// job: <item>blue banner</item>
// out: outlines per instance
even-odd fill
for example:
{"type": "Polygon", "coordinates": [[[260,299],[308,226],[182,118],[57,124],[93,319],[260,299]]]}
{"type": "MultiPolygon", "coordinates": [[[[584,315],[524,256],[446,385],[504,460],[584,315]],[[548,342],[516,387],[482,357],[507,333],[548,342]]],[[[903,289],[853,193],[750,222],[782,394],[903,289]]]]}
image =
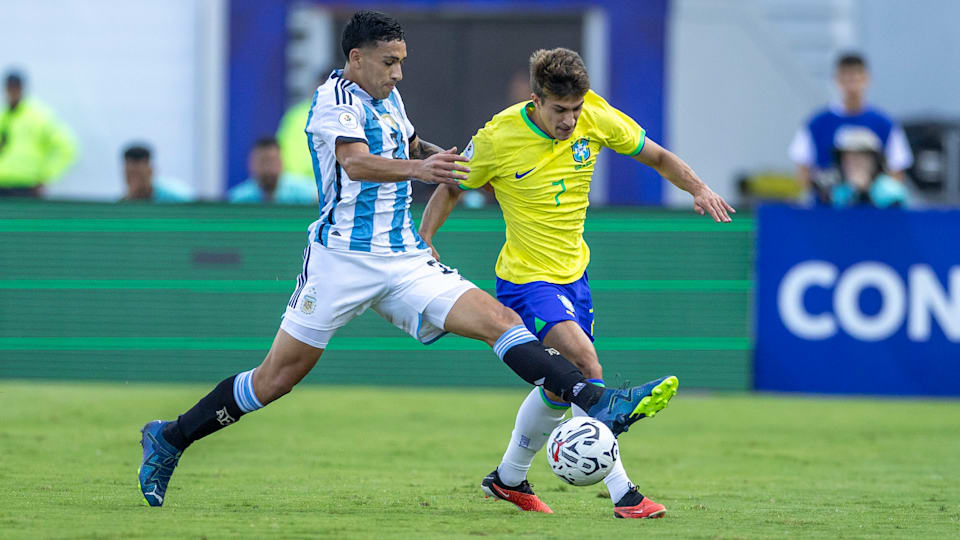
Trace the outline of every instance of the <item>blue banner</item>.
{"type": "Polygon", "coordinates": [[[828,393],[960,396],[960,211],[917,211],[862,209],[799,209],[783,206],[763,206],[757,211],[758,235],[757,241],[755,387],[760,390],[828,393]]]}

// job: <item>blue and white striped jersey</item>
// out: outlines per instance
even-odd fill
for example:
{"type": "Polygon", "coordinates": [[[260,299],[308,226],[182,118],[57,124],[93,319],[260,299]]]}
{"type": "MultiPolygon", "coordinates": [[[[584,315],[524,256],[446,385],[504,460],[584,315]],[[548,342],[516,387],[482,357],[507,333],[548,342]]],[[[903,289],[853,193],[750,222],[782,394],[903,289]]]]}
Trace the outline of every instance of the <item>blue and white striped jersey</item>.
{"type": "Polygon", "coordinates": [[[314,173],[319,192],[320,218],[310,226],[310,239],[332,249],[360,251],[385,254],[400,253],[427,247],[414,228],[409,208],[411,197],[410,181],[391,183],[379,183],[351,179],[337,162],[335,153],[337,141],[367,142],[371,154],[394,159],[409,159],[409,142],[416,132],[408,119],[398,90],[394,89],[388,99],[375,100],[355,83],[342,78],[342,70],[336,70],[316,91],[305,129],[312,159],[314,173]]]}

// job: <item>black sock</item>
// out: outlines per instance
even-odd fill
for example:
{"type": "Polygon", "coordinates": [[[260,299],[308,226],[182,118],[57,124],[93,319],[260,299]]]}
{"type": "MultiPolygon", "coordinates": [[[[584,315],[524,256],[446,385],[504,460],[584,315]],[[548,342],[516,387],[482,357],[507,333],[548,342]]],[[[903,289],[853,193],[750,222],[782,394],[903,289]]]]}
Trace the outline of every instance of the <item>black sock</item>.
{"type": "Polygon", "coordinates": [[[237,404],[234,395],[234,375],[222,381],[208,394],[189,410],[164,427],[163,436],[170,444],[182,451],[195,441],[236,422],[244,413],[237,404]]]}
{"type": "Polygon", "coordinates": [[[547,390],[559,396],[564,401],[572,402],[586,411],[599,401],[603,388],[588,382],[579,369],[554,349],[546,347],[537,340],[511,346],[503,355],[503,361],[524,380],[535,385],[541,385],[547,390]]]}

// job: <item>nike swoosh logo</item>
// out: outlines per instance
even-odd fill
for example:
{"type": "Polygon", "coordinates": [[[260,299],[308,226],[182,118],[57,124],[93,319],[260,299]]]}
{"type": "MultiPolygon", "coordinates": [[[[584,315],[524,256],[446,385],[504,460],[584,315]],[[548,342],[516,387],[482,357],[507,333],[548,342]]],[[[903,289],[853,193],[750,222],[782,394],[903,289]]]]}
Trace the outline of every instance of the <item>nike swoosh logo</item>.
{"type": "Polygon", "coordinates": [[[517,172],[515,173],[515,177],[516,179],[520,179],[527,175],[535,169],[535,167],[527,171],[521,174],[522,173],[517,172]]]}

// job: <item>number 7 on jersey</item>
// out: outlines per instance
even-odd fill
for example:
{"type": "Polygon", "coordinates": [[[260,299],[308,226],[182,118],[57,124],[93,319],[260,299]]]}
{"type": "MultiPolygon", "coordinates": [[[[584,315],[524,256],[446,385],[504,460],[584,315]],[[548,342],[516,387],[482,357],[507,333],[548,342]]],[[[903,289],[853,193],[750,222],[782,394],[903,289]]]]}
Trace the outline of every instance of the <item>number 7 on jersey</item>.
{"type": "Polygon", "coordinates": [[[556,205],[559,206],[559,196],[566,191],[564,180],[566,179],[561,179],[558,181],[553,182],[550,184],[555,185],[559,185],[561,189],[560,190],[555,196],[556,205]]]}

